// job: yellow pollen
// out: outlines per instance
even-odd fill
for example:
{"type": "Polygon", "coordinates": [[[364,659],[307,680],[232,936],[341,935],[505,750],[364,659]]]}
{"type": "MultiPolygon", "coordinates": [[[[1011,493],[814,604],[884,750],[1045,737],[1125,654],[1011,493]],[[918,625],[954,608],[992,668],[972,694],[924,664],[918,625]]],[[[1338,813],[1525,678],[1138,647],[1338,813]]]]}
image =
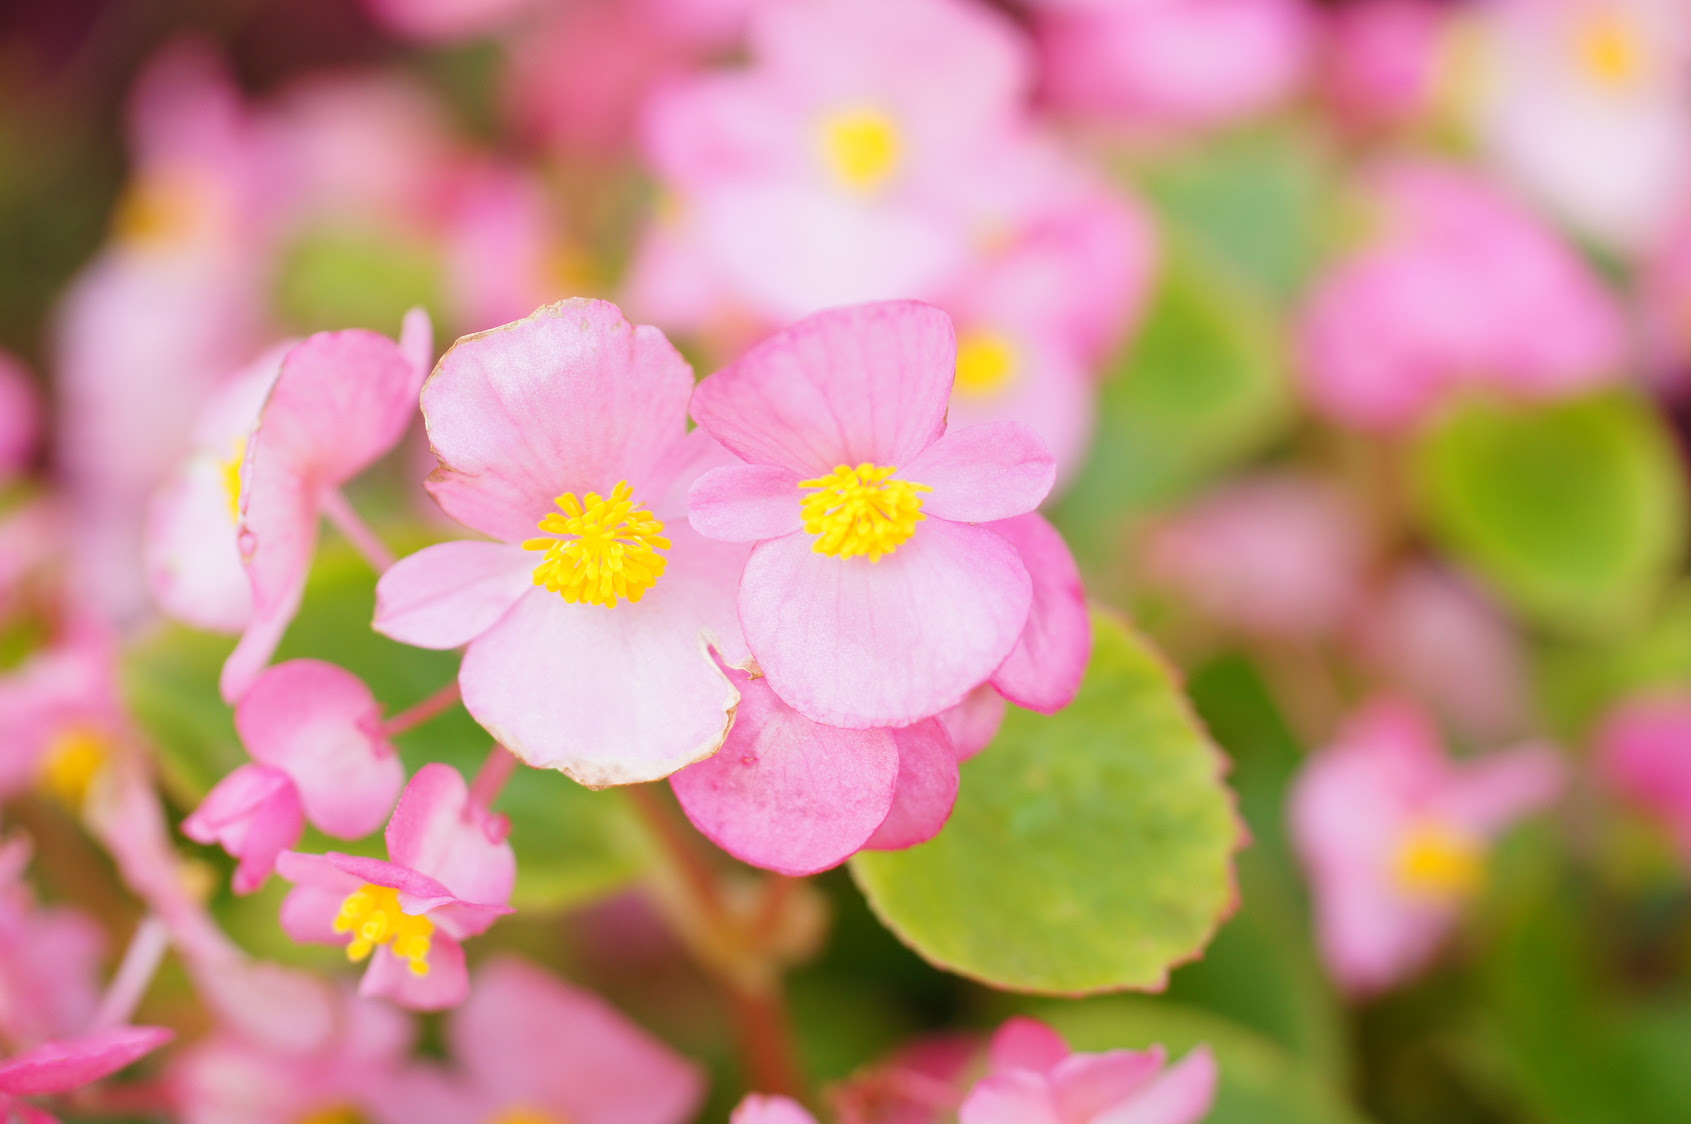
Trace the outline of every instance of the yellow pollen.
{"type": "Polygon", "coordinates": [[[1424,821],[1411,827],[1400,842],[1396,855],[1394,872],[1399,888],[1413,897],[1438,901],[1456,901],[1472,897],[1484,885],[1486,855],[1483,841],[1471,834],[1435,821],[1424,821]]]}
{"type": "Polygon", "coordinates": [[[242,471],[247,445],[247,436],[242,436],[234,446],[230,457],[219,464],[232,521],[236,523],[240,522],[242,493],[242,471]]]}
{"type": "Polygon", "coordinates": [[[855,191],[870,192],[882,186],[895,172],[901,156],[902,142],[897,125],[886,113],[870,108],[849,108],[832,113],[823,120],[821,127],[822,150],[827,165],[841,183],[855,191]]]}
{"type": "Polygon", "coordinates": [[[545,1113],[529,1108],[520,1106],[503,1110],[488,1120],[486,1124],[572,1124],[568,1118],[545,1113]]]}
{"type": "Polygon", "coordinates": [[[42,789],[72,808],[80,808],[94,778],[103,767],[110,756],[107,739],[101,732],[89,726],[78,725],[67,728],[56,735],[50,743],[40,769],[39,780],[42,789]]]}
{"type": "Polygon", "coordinates": [[[1606,9],[1594,13],[1582,22],[1576,33],[1576,47],[1584,71],[1599,85],[1614,91],[1635,85],[1642,76],[1645,68],[1646,48],[1636,27],[1622,13],[1606,9]]]}
{"type": "Polygon", "coordinates": [[[657,551],[670,549],[671,541],[661,535],[665,525],[632,499],[632,489],[626,482],[618,482],[609,498],[589,492],[583,500],[568,492],[554,500],[561,512],[548,513],[538,523],[538,529],[556,537],[537,537],[524,542],[525,549],[546,551],[546,557],[534,570],[534,584],[560,594],[568,602],[616,606],[622,597],[636,604],[666,570],[666,559],[657,551]]]}
{"type": "Polygon", "coordinates": [[[426,976],[430,970],[427,962],[434,926],[426,917],[407,914],[402,910],[396,889],[370,884],[366,884],[345,898],[333,923],[334,932],[353,934],[346,948],[348,959],[355,962],[365,960],[378,944],[389,944],[394,955],[407,962],[411,972],[419,976],[426,976]]]}
{"type": "Polygon", "coordinates": [[[801,511],[805,529],[818,536],[812,549],[819,553],[845,558],[866,555],[875,563],[911,538],[918,523],[925,519],[919,492],[932,490],[926,485],[891,478],[896,468],[864,462],[855,468],[842,464],[827,476],[800,482],[799,486],[813,491],[802,500],[801,511]]]}
{"type": "Polygon", "coordinates": [[[223,202],[219,186],[204,173],[192,168],[172,167],[147,173],[134,181],[119,200],[113,214],[114,235],[127,244],[157,249],[188,244],[209,230],[223,202]]]}
{"type": "Polygon", "coordinates": [[[363,1124],[364,1118],[356,1108],[348,1105],[331,1105],[312,1111],[298,1120],[296,1124],[363,1124]]]}
{"type": "Polygon", "coordinates": [[[1014,379],[1017,372],[1017,353],[1010,341],[1001,335],[984,331],[966,332],[959,340],[954,391],[967,397],[985,398],[1004,390],[1014,379]]]}

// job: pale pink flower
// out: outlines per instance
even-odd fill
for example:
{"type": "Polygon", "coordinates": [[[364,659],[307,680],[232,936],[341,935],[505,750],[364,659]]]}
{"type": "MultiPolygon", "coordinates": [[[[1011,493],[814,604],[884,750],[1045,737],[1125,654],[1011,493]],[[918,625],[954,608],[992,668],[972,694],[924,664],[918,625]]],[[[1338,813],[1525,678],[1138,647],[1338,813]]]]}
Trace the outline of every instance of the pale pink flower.
{"type": "Polygon", "coordinates": [[[1605,718],[1596,736],[1598,774],[1610,789],[1660,823],[1669,832],[1684,861],[1691,864],[1691,698],[1681,693],[1659,692],[1626,699],[1605,718]]]}
{"type": "Polygon", "coordinates": [[[693,484],[689,517],[700,532],[727,541],[756,542],[740,582],[739,616],[748,644],[777,696],[815,722],[858,729],[912,723],[957,704],[1002,664],[1022,634],[1033,595],[1028,569],[1015,545],[985,524],[1033,511],[1052,486],[1054,463],[1035,435],[1016,422],[947,430],[945,416],[955,365],[955,341],[948,316],[916,302],[888,302],[820,313],[772,337],[698,386],[692,411],[699,424],[747,463],[715,468],[693,484]]]}
{"type": "Polygon", "coordinates": [[[100,992],[98,972],[106,944],[103,932],[92,918],[68,906],[40,906],[22,876],[31,851],[26,841],[0,842],[0,1039],[27,1048],[51,1039],[71,1035],[88,1026],[95,1012],[100,992]]]}
{"type": "Polygon", "coordinates": [[[1035,4],[1036,32],[1041,48],[1045,94],[1053,105],[1140,130],[1176,130],[1215,126],[1263,111],[1288,97],[1299,84],[1310,59],[1314,28],[1310,8],[1299,0],[1040,0],[1035,4]]]}
{"type": "Polygon", "coordinates": [[[390,862],[332,852],[318,856],[286,851],[276,862],[277,873],[295,884],[282,905],[282,927],[297,941],[345,945],[350,960],[371,960],[359,989],[360,995],[383,997],[413,1009],[430,1010],[454,1006],[468,994],[469,981],[461,942],[486,931],[500,915],[511,912],[507,904],[515,881],[515,856],[506,838],[508,822],[474,803],[462,776],[452,767],[434,762],[418,771],[406,788],[385,832],[390,862]]]}
{"type": "Polygon", "coordinates": [[[28,468],[33,460],[39,444],[44,418],[44,409],[41,394],[33,378],[19,359],[4,350],[0,350],[0,485],[5,483],[28,468]]]}
{"type": "Polygon", "coordinates": [[[0,799],[37,784],[76,810],[95,776],[116,753],[128,734],[128,721],[119,699],[115,647],[105,629],[88,622],[76,622],[54,643],[33,653],[20,667],[0,677],[0,759],[0,799]]]}
{"type": "Polygon", "coordinates": [[[748,662],[734,613],[735,585],[747,548],[717,544],[694,532],[684,519],[686,490],[702,469],[731,459],[702,432],[686,433],[686,409],[694,385],[688,365],[655,328],[631,326],[609,303],[576,299],[549,306],[521,322],[462,340],[449,351],[423,393],[423,408],[440,466],[427,485],[446,513],[498,542],[460,541],[430,547],[394,565],[378,584],[375,628],[396,639],[427,648],[467,647],[460,674],[465,706],[497,739],[530,765],[557,768],[588,785],[653,781],[716,751],[727,731],[739,695],[713,662],[707,644],[735,667],[748,662]]]}
{"type": "Polygon", "coordinates": [[[277,856],[297,845],[306,821],[331,836],[354,841],[375,831],[387,818],[406,779],[396,749],[381,729],[381,707],[366,685],[353,674],[331,664],[302,659],[273,666],[260,675],[235,706],[235,725],[254,763],[239,766],[215,787],[183,825],[184,834],[201,843],[218,843],[239,861],[233,882],[236,893],[250,893],[260,888],[274,869],[277,856]]]}
{"type": "Polygon", "coordinates": [[[1466,764],[1448,758],[1434,724],[1409,703],[1382,699],[1357,714],[1333,743],[1313,756],[1296,781],[1290,803],[1291,828],[1314,895],[1319,945],[1331,973],[1348,992],[1365,996],[1391,987],[1424,966],[1459,919],[1464,906],[1484,887],[1487,856],[1494,838],[1514,821],[1552,802],[1563,788],[1566,768],[1556,751],[1537,745],[1494,753],[1466,764]]]}
{"type": "Polygon", "coordinates": [[[746,1097],[735,1110],[730,1119],[730,1124],[817,1124],[815,1117],[799,1104],[788,1097],[751,1094],[746,1097]]]}
{"type": "Polygon", "coordinates": [[[1072,1053],[1060,1035],[1044,1024],[1027,1017],[1013,1017],[994,1035],[989,1055],[990,1073],[973,1088],[959,1110],[959,1124],[1196,1124],[1210,1112],[1219,1072],[1209,1048],[1200,1045],[1174,1066],[1166,1068],[1166,1053],[1160,1046],[1144,1051],[1116,1050],[1096,1054],[1072,1053]]]}
{"type": "Polygon", "coordinates": [[[606,1002],[520,960],[501,957],[479,970],[469,999],[449,1019],[446,1035],[456,1067],[419,1066],[403,1076],[377,1106],[376,1118],[389,1124],[481,1124],[496,1120],[568,1121],[572,1124],[683,1124],[694,1119],[705,1089],[699,1068],[638,1027],[606,1002]]]}
{"type": "Polygon", "coordinates": [[[0,1110],[9,1119],[15,1115],[25,1124],[53,1124],[55,1118],[22,1099],[71,1093],[123,1069],[162,1046],[175,1035],[171,1030],[157,1027],[127,1026],[44,1043],[0,1063],[0,1110]]]}
{"type": "Polygon", "coordinates": [[[239,546],[252,589],[252,612],[241,639],[224,665],[220,683],[225,700],[237,700],[266,666],[299,605],[316,546],[318,525],[324,514],[344,520],[345,500],[338,489],[394,448],[415,417],[418,392],[432,356],[432,333],[426,312],[416,308],[406,316],[400,343],[366,330],[317,333],[288,351],[249,438],[241,471],[239,546]]]}
{"type": "Polygon", "coordinates": [[[1510,197],[1471,172],[1426,162],[1400,162],[1377,167],[1364,182],[1364,195],[1377,216],[1375,236],[1335,266],[1314,291],[1301,319],[1302,374],[1307,394],[1317,409],[1344,424],[1377,429],[1400,429],[1414,425],[1460,388],[1480,386],[1520,398],[1543,399],[1573,394],[1615,377],[1626,359],[1626,331],[1613,299],[1581,257],[1510,197]]]}

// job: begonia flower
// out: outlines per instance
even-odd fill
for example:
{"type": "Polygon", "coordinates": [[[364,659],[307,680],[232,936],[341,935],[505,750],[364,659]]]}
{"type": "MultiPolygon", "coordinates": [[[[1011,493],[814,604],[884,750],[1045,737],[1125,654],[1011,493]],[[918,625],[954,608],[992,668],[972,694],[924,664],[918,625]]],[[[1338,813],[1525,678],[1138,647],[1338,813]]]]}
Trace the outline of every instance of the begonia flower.
{"type": "Polygon", "coordinates": [[[816,1118],[797,1102],[788,1097],[750,1094],[738,1105],[730,1118],[730,1124],[816,1124],[816,1118]]]}
{"type": "Polygon", "coordinates": [[[0,1110],[8,1119],[15,1115],[25,1124],[54,1124],[55,1118],[22,1099],[71,1093],[123,1069],[162,1046],[174,1036],[174,1031],[160,1027],[127,1026],[45,1043],[0,1062],[0,1110]]]}
{"type": "Polygon", "coordinates": [[[1439,0],[1359,0],[1331,12],[1328,18],[1330,40],[1326,54],[1326,91],[1340,114],[1351,124],[1364,127],[1395,126],[1412,123],[1432,110],[1448,50],[1446,37],[1453,23],[1450,7],[1439,0]]]}
{"type": "Polygon", "coordinates": [[[408,784],[386,829],[389,862],[333,852],[320,856],[287,851],[277,859],[277,873],[295,884],[282,905],[282,926],[293,939],[304,942],[344,945],[350,961],[370,961],[359,989],[360,995],[382,997],[421,1011],[455,1006],[468,994],[469,981],[461,942],[485,932],[508,908],[515,877],[515,856],[505,837],[509,823],[475,804],[461,775],[450,766],[436,763],[421,768],[408,784]]]}
{"type": "Polygon", "coordinates": [[[955,368],[956,344],[948,317],[937,309],[913,302],[889,302],[819,313],[776,335],[699,385],[692,411],[699,424],[747,463],[713,469],[692,486],[689,518],[701,533],[728,541],[756,542],[741,580],[738,611],[747,642],[775,693],[791,707],[822,724],[860,729],[911,724],[954,705],[1002,664],[1023,632],[1033,595],[1027,567],[1013,543],[983,524],[1031,512],[1051,489],[1055,464],[1035,435],[1015,422],[946,431],[945,414],[955,368]]]}
{"type": "Polygon", "coordinates": [[[959,1109],[959,1124],[1178,1124],[1196,1124],[1208,1114],[1215,1095],[1218,1071],[1209,1049],[1201,1045],[1172,1067],[1165,1068],[1166,1052],[1159,1046],[1146,1051],[1115,1050],[1096,1054],[1073,1053],[1058,1033],[1032,1018],[1016,1017],[1004,1024],[994,1036],[990,1050],[990,1073],[975,1086],[959,1109]]]}
{"type": "Polygon", "coordinates": [[[119,698],[115,646],[111,637],[98,625],[78,621],[53,645],[36,651],[21,666],[0,677],[0,757],[0,798],[35,785],[77,811],[93,780],[119,751],[128,734],[128,722],[119,698]]]}
{"type": "Polygon", "coordinates": [[[233,883],[237,894],[258,890],[273,871],[277,855],[296,846],[306,822],[334,837],[353,840],[374,832],[386,819],[406,779],[395,747],[381,729],[381,707],[366,685],[353,674],[326,662],[300,659],[275,665],[260,675],[235,706],[235,725],[254,762],[238,767],[217,784],[183,825],[184,834],[201,843],[218,843],[239,861],[233,883]]]}
{"type": "Polygon", "coordinates": [[[470,998],[450,1016],[446,1035],[456,1066],[418,1065],[399,1079],[377,1107],[376,1118],[386,1124],[406,1124],[425,1119],[435,1124],[484,1124],[489,1121],[567,1121],[571,1124],[682,1124],[695,1119],[705,1088],[699,1068],[638,1027],[606,1002],[519,960],[503,957],[478,970],[470,998]]]}
{"type": "Polygon", "coordinates": [[[407,314],[400,342],[363,330],[317,333],[289,350],[249,438],[241,473],[239,547],[252,589],[252,612],[240,641],[224,665],[220,683],[225,700],[237,700],[267,664],[300,603],[315,548],[319,521],[326,514],[345,526],[345,502],[339,488],[390,451],[405,433],[415,413],[417,396],[433,350],[428,314],[416,308],[407,314]]]}
{"type": "Polygon", "coordinates": [[[0,843],[0,1038],[24,1049],[52,1039],[71,1035],[89,1025],[99,1000],[98,968],[105,951],[105,935],[92,918],[69,906],[39,906],[22,876],[31,851],[25,839],[0,843]]]}
{"type": "Polygon", "coordinates": [[[1625,700],[1605,718],[1596,736],[1598,774],[1612,791],[1659,822],[1669,833],[1684,862],[1691,863],[1691,698],[1681,693],[1662,692],[1641,695],[1625,700]]]}
{"type": "Polygon", "coordinates": [[[747,548],[716,543],[695,532],[685,520],[685,491],[702,469],[732,459],[701,432],[686,433],[686,410],[694,386],[689,366],[657,330],[629,324],[613,304],[573,299],[542,309],[523,321],[461,340],[446,354],[421,396],[431,442],[441,464],[426,485],[448,515],[497,541],[461,541],[432,546],[399,562],[378,582],[375,629],[396,639],[429,649],[467,646],[460,674],[464,706],[497,740],[530,765],[554,768],[593,786],[656,780],[717,751],[739,695],[711,658],[707,643],[734,667],[748,662],[734,612],[735,585],[747,548]]]}
{"type": "Polygon", "coordinates": [[[1383,699],[1357,713],[1333,743],[1312,757],[1294,784],[1289,811],[1294,840],[1313,887],[1319,947],[1334,978],[1351,994],[1368,995],[1389,988],[1425,965],[1458,920],[1463,908],[1485,885],[1487,856],[1494,838],[1516,820],[1552,802],[1563,788],[1565,770],[1558,754],[1544,746],[1525,746],[1462,763],[1447,758],[1435,726],[1422,712],[1405,702],[1383,699]]]}
{"type": "Polygon", "coordinates": [[[0,485],[27,469],[34,457],[42,431],[44,410],[40,392],[24,365],[14,355],[0,349],[0,485]]]}

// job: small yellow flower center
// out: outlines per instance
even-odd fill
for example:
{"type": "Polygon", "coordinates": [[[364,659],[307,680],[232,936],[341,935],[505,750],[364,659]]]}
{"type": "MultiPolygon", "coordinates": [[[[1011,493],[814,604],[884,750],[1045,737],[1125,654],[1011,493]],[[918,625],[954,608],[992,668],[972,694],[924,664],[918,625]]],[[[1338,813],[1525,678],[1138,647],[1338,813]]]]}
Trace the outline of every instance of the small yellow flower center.
{"type": "Polygon", "coordinates": [[[1017,373],[1018,357],[1014,345],[1002,335],[985,331],[966,332],[959,340],[954,392],[970,398],[986,398],[1001,392],[1013,382],[1017,373]]]}
{"type": "Polygon", "coordinates": [[[76,725],[62,730],[51,741],[40,767],[39,782],[42,789],[72,809],[79,809],[94,778],[110,758],[110,748],[106,735],[91,726],[76,725]]]}
{"type": "Polygon", "coordinates": [[[1457,901],[1471,897],[1484,885],[1486,871],[1485,842],[1472,834],[1430,819],[1412,826],[1400,842],[1396,855],[1394,872],[1399,888],[1410,896],[1438,901],[1457,901]]]}
{"type": "Polygon", "coordinates": [[[336,1104],[323,1107],[312,1111],[298,1120],[296,1124],[363,1124],[365,1117],[353,1106],[336,1104]]]}
{"type": "Polygon", "coordinates": [[[486,1124],[571,1124],[570,1119],[519,1106],[502,1110],[488,1120],[486,1124]]]}
{"type": "Polygon", "coordinates": [[[560,594],[566,602],[598,604],[613,608],[622,597],[636,604],[666,570],[666,559],[657,551],[670,549],[671,541],[661,535],[665,525],[632,499],[631,486],[619,481],[608,499],[594,492],[579,500],[574,493],[565,493],[554,500],[560,511],[542,517],[537,528],[555,537],[537,537],[524,542],[525,549],[546,551],[546,557],[534,570],[534,583],[560,594]]]}
{"type": "Polygon", "coordinates": [[[405,913],[400,905],[398,891],[389,887],[366,884],[345,898],[332,926],[335,932],[353,934],[346,948],[348,959],[356,962],[366,959],[378,944],[389,944],[394,955],[406,961],[413,975],[424,976],[430,971],[427,960],[435,925],[425,917],[405,913]]]}
{"type": "Polygon", "coordinates": [[[813,490],[802,500],[801,511],[805,529],[818,536],[813,548],[816,552],[843,558],[867,555],[872,563],[895,550],[914,535],[916,524],[925,519],[919,492],[932,490],[926,485],[891,478],[896,468],[864,462],[855,467],[840,465],[830,475],[800,482],[800,487],[813,490]]]}
{"type": "Polygon", "coordinates": [[[1613,92],[1635,86],[1642,77],[1646,66],[1647,48],[1637,27],[1621,13],[1612,9],[1603,9],[1593,13],[1582,22],[1576,32],[1575,43],[1581,67],[1596,84],[1613,92]]]}
{"type": "Polygon", "coordinates": [[[896,170],[901,156],[902,140],[896,123],[885,113],[875,109],[858,107],[837,111],[824,118],[821,127],[822,152],[827,166],[841,183],[855,191],[870,192],[884,185],[896,170]]]}
{"type": "Polygon", "coordinates": [[[120,199],[113,213],[114,234],[121,242],[152,249],[162,249],[187,245],[213,229],[226,202],[223,190],[207,173],[191,167],[172,167],[148,173],[136,180],[120,199]]]}
{"type": "Polygon", "coordinates": [[[236,523],[240,522],[242,493],[242,471],[248,439],[243,435],[234,446],[228,459],[219,462],[223,484],[229,506],[232,521],[236,523]]]}

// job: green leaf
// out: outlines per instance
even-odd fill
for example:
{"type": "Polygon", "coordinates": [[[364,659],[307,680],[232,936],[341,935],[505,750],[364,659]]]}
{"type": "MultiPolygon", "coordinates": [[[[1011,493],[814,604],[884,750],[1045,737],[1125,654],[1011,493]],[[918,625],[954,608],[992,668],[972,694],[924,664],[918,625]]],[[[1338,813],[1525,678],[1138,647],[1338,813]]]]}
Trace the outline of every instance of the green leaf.
{"type": "Polygon", "coordinates": [[[285,321],[300,332],[358,327],[395,335],[405,311],[420,304],[436,311],[441,308],[442,266],[433,251],[414,240],[374,230],[353,231],[326,229],[309,232],[291,247],[281,263],[276,300],[285,321]]]}
{"type": "Polygon", "coordinates": [[[1413,457],[1417,491],[1429,525],[1451,553],[1471,566],[1521,611],[1548,625],[1579,628],[1618,624],[1637,617],[1660,590],[1681,555],[1685,537],[1684,488],[1672,440],[1657,416],[1637,397],[1616,391],[1547,406],[1525,407],[1488,400],[1467,401],[1438,421],[1421,440],[1413,457]]]}
{"type": "Polygon", "coordinates": [[[921,955],[940,966],[1001,988],[1059,994],[1162,986],[1171,966],[1197,956],[1235,902],[1233,856],[1241,842],[1241,825],[1221,778],[1221,758],[1192,714],[1165,663],[1148,643],[1111,615],[1095,618],[1096,649],[1080,696],[1066,711],[1048,717],[1013,708],[993,746],[965,766],[960,797],[948,826],[935,840],[903,852],[862,852],[851,867],[877,916],[921,955]]]}

